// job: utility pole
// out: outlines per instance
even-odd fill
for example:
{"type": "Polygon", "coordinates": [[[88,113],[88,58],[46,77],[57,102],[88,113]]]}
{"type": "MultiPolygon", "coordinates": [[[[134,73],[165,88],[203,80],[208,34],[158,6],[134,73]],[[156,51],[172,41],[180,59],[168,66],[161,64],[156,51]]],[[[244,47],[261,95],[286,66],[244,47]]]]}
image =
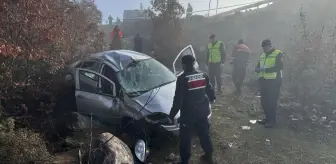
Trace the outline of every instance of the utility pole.
{"type": "Polygon", "coordinates": [[[217,0],[216,11],[216,16],[218,12],[218,10],[219,0],[217,0]]]}
{"type": "Polygon", "coordinates": [[[211,4],[211,0],[209,0],[209,5],[208,14],[208,18],[210,15],[211,4]]]}

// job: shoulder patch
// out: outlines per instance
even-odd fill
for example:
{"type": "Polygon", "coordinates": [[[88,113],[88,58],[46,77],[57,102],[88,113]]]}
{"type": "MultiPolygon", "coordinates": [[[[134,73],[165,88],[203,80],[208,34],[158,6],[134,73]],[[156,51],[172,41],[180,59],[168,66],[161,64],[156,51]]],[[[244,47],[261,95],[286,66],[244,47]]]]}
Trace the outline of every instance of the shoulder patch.
{"type": "Polygon", "coordinates": [[[188,90],[194,90],[201,89],[206,87],[206,80],[203,73],[197,73],[199,74],[195,74],[186,76],[188,80],[188,90]]]}

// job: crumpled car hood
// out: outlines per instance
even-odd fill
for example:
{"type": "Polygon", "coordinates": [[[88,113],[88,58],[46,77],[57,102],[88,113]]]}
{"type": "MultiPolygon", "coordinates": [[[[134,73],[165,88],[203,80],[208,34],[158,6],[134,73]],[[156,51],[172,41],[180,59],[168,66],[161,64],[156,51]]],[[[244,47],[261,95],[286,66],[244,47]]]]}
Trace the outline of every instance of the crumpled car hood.
{"type": "MultiPolygon", "coordinates": [[[[159,88],[157,88],[132,99],[142,106],[144,106],[148,100],[149,101],[150,101],[145,107],[145,109],[152,113],[159,112],[169,114],[173,103],[173,100],[175,93],[176,82],[172,82],[172,83],[165,85],[159,88]]],[[[179,116],[179,112],[177,115],[179,116]]]]}

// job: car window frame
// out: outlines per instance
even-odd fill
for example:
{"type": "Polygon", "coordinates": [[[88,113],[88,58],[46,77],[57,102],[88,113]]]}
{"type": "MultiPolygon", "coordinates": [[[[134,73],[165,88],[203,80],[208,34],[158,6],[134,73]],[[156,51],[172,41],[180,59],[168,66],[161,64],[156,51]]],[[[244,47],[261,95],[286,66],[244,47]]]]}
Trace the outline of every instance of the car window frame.
{"type": "MultiPolygon", "coordinates": [[[[115,83],[106,77],[102,75],[102,74],[95,71],[94,71],[87,69],[80,68],[76,68],[76,90],[77,90],[90,93],[106,96],[112,97],[116,97],[116,87],[115,83]],[[79,71],[83,71],[88,72],[94,74],[98,77],[96,89],[96,92],[92,93],[94,92],[87,91],[80,88],[80,81],[79,76],[81,72],[79,71]],[[99,90],[102,86],[100,85],[101,79],[102,78],[103,78],[109,82],[112,86],[113,87],[112,92],[112,94],[107,94],[99,92],[99,90]]],[[[83,75],[85,75],[84,73],[83,75]]]]}
{"type": "Polygon", "coordinates": [[[98,72],[98,71],[101,67],[102,62],[100,60],[94,59],[88,59],[81,61],[80,65],[76,68],[79,68],[91,70],[98,72]],[[83,64],[86,62],[93,62],[98,64],[98,66],[97,67],[93,69],[83,68],[83,64]]]}
{"type": "MultiPolygon", "coordinates": [[[[100,60],[94,59],[85,59],[87,60],[82,60],[76,67],[76,69],[79,68],[91,70],[98,72],[99,68],[101,67],[102,63],[100,60]],[[83,64],[86,62],[92,62],[97,63],[97,67],[92,69],[93,68],[87,69],[89,68],[83,68],[83,64]]],[[[89,74],[84,75],[92,79],[89,74]]]]}

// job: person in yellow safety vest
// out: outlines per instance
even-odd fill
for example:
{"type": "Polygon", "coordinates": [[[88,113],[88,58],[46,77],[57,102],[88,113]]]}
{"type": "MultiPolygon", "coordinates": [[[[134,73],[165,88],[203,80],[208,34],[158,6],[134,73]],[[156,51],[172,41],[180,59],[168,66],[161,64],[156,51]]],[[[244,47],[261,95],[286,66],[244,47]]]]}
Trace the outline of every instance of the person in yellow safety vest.
{"type": "Polygon", "coordinates": [[[222,90],[221,89],[222,85],[221,74],[221,69],[223,68],[225,60],[226,54],[225,50],[224,43],[221,41],[216,40],[216,37],[213,33],[210,37],[210,42],[207,47],[206,64],[206,65],[208,68],[210,81],[213,87],[215,87],[215,80],[217,83],[217,94],[221,94],[222,90]]]}
{"type": "Polygon", "coordinates": [[[282,77],[283,63],[282,59],[284,53],[279,50],[274,48],[270,40],[267,39],[262,42],[262,46],[264,53],[260,57],[259,63],[255,69],[255,73],[256,71],[259,75],[260,79],[260,86],[261,105],[264,111],[265,119],[258,121],[259,124],[263,124],[266,128],[274,128],[276,121],[276,110],[280,93],[280,89],[282,84],[282,77]]]}

